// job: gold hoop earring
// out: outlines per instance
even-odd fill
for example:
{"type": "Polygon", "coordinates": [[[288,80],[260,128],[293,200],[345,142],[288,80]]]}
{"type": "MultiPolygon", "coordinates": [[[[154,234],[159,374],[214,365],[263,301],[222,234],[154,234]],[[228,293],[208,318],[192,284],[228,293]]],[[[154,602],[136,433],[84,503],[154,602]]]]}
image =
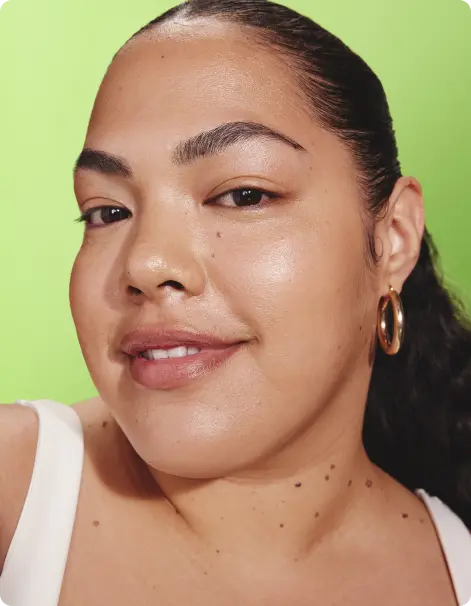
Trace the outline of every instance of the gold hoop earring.
{"type": "Polygon", "coordinates": [[[384,352],[388,355],[394,355],[398,353],[403,343],[404,337],[404,312],[402,302],[398,293],[390,286],[388,295],[381,298],[378,311],[378,318],[377,325],[379,341],[384,352]],[[390,340],[387,327],[387,309],[390,302],[392,307],[394,322],[393,334],[390,340]]]}

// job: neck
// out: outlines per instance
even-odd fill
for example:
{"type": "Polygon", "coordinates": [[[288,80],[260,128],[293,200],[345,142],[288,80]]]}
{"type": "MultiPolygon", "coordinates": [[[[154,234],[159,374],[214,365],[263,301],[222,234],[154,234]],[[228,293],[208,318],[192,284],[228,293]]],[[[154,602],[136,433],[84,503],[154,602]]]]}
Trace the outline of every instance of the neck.
{"type": "MultiPolygon", "coordinates": [[[[325,440],[319,440],[318,428],[323,423],[318,419],[316,429],[297,439],[281,453],[264,461],[257,467],[241,471],[233,476],[211,480],[189,480],[166,475],[152,469],[152,474],[169,502],[181,517],[188,531],[202,544],[218,553],[224,551],[253,560],[261,557],[294,558],[306,557],[324,537],[348,525],[360,508],[372,501],[371,496],[382,480],[382,474],[368,459],[362,445],[361,435],[362,423],[351,424],[348,428],[337,428],[337,436],[331,435],[325,440]]],[[[326,425],[332,427],[331,420],[326,419],[326,425]]]]}

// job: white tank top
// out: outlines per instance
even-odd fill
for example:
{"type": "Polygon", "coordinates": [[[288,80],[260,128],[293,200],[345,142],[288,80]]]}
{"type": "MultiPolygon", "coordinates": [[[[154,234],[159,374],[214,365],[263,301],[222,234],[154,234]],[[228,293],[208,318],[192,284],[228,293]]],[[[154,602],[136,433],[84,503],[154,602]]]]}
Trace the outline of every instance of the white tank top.
{"type": "MultiPolygon", "coordinates": [[[[31,407],[36,411],[39,421],[37,451],[30,485],[17,528],[10,546],[0,578],[0,606],[3,601],[6,606],[58,606],[62,582],[66,565],[74,523],[81,481],[84,453],[84,443],[81,423],[73,408],[48,400],[26,401],[20,400],[15,403],[31,407]]],[[[459,606],[471,606],[471,534],[460,519],[440,500],[419,489],[416,492],[426,505],[436,529],[448,566],[451,579],[459,606]]]]}

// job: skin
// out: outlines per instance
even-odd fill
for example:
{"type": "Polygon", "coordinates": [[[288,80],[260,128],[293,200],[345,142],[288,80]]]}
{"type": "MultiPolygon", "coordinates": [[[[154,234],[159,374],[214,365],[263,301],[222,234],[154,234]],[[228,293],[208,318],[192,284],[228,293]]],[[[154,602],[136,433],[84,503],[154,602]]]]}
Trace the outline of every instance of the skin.
{"type": "MultiPolygon", "coordinates": [[[[132,167],[133,179],[80,168],[75,177],[75,192],[81,212],[106,205],[128,210],[128,218],[104,227],[88,226],[72,272],[70,290],[71,307],[83,354],[100,396],[75,406],[85,430],[86,458],[76,523],[60,606],[84,604],[300,604],[457,604],[432,522],[420,500],[368,461],[361,442],[362,420],[371,372],[379,298],[392,286],[399,292],[417,261],[424,225],[421,185],[411,176],[399,179],[390,197],[389,212],[374,228],[381,261],[374,269],[366,254],[365,213],[356,183],[357,168],[342,142],[316,124],[305,105],[288,68],[270,52],[263,52],[236,26],[205,19],[198,22],[176,22],[130,43],[111,64],[96,99],[84,147],[119,155],[132,167]],[[225,365],[181,390],[148,391],[134,383],[119,351],[120,340],[130,329],[159,322],[181,323],[222,336],[249,340],[225,365]],[[298,142],[305,152],[266,137],[232,145],[223,152],[179,167],[172,162],[172,150],[183,140],[229,121],[259,121],[298,142]],[[259,209],[237,208],[229,191],[240,187],[264,189],[282,196],[259,209]]],[[[10,513],[2,513],[3,531],[0,553],[4,555],[16,525],[31,473],[37,429],[33,412],[10,408],[10,433],[21,424],[24,444],[9,491],[10,513]]]]}

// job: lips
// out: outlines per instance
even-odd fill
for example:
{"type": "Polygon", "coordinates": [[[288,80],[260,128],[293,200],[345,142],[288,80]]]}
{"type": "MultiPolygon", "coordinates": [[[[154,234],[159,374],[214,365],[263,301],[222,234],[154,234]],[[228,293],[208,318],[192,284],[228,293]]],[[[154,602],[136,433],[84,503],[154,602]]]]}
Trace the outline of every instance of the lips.
{"type": "Polygon", "coordinates": [[[246,341],[240,340],[230,340],[194,330],[174,330],[166,328],[147,328],[143,327],[127,334],[122,341],[121,346],[122,351],[128,356],[129,369],[131,377],[137,384],[148,389],[173,389],[184,386],[198,378],[205,376],[223,364],[239,350],[246,341]],[[161,359],[148,359],[141,356],[144,351],[155,349],[170,349],[184,345],[201,349],[198,353],[180,357],[161,359]]]}
{"type": "Polygon", "coordinates": [[[121,348],[124,353],[130,356],[137,356],[144,351],[152,349],[169,349],[180,346],[195,347],[199,349],[222,349],[243,341],[240,340],[229,340],[217,337],[211,334],[187,330],[174,330],[166,328],[147,328],[143,327],[127,334],[121,342],[121,348]]]}

